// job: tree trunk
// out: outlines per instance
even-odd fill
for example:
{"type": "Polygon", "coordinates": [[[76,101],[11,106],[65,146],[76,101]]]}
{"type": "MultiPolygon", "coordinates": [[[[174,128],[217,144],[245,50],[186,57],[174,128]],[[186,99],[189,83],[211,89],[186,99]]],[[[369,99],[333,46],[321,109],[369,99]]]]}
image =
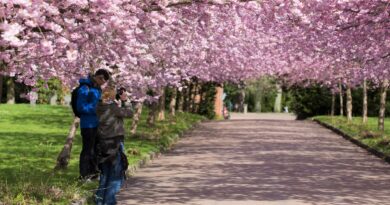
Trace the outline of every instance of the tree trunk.
{"type": "Polygon", "coordinates": [[[151,102],[150,107],[150,108],[147,120],[147,124],[150,126],[154,126],[155,124],[158,107],[158,102],[151,102]]]}
{"type": "Polygon", "coordinates": [[[130,133],[134,135],[136,133],[137,127],[141,117],[142,110],[143,104],[142,102],[138,102],[135,107],[135,110],[132,123],[130,133]]]}
{"type": "Polygon", "coordinates": [[[4,78],[1,74],[0,76],[0,105],[2,102],[2,97],[3,91],[2,93],[3,89],[3,78],[4,78]]]}
{"type": "Polygon", "coordinates": [[[239,112],[242,112],[243,114],[244,110],[245,96],[245,88],[243,87],[240,88],[239,101],[239,112]]]}
{"type": "Polygon", "coordinates": [[[215,104],[214,109],[215,115],[217,119],[219,118],[223,118],[223,112],[222,114],[223,104],[222,96],[223,94],[223,87],[219,85],[214,89],[216,89],[215,98],[215,102],[214,102],[215,104]]]}
{"type": "Polygon", "coordinates": [[[69,163],[71,151],[73,143],[76,133],[80,123],[80,119],[76,117],[75,117],[72,124],[64,146],[57,158],[57,161],[55,169],[66,169],[69,163]]]}
{"type": "Polygon", "coordinates": [[[10,77],[7,81],[7,104],[15,104],[15,83],[12,77],[10,77]]]}
{"type": "Polygon", "coordinates": [[[178,97],[178,103],[177,101],[178,106],[177,111],[179,112],[183,112],[184,96],[184,89],[181,90],[183,91],[177,91],[178,97]]]}
{"type": "Polygon", "coordinates": [[[191,80],[190,85],[190,87],[188,95],[188,112],[193,112],[194,100],[194,95],[195,85],[191,80]]]}
{"type": "Polygon", "coordinates": [[[174,117],[175,115],[176,100],[177,96],[177,89],[175,88],[173,88],[172,91],[171,99],[170,100],[169,113],[171,117],[174,117]]]}
{"type": "Polygon", "coordinates": [[[202,88],[202,83],[198,83],[197,86],[197,92],[195,96],[195,106],[194,113],[199,113],[200,107],[201,102],[203,97],[202,88]]]}
{"type": "Polygon", "coordinates": [[[255,95],[255,100],[254,111],[260,113],[261,113],[262,107],[262,98],[263,94],[262,93],[262,89],[259,87],[262,85],[258,85],[258,88],[260,88],[256,90],[255,95]]]}
{"type": "Polygon", "coordinates": [[[348,122],[352,122],[352,108],[353,110],[352,103],[352,96],[351,89],[348,85],[346,92],[347,96],[347,116],[348,122]]]}
{"type": "Polygon", "coordinates": [[[166,98],[165,92],[165,88],[161,88],[160,93],[160,95],[158,105],[158,113],[157,120],[160,121],[165,120],[165,96],[166,98]]]}
{"type": "Polygon", "coordinates": [[[368,120],[367,112],[368,112],[367,91],[367,83],[366,79],[364,79],[363,84],[363,124],[367,124],[368,120]]]}
{"type": "Polygon", "coordinates": [[[190,100],[189,96],[190,94],[190,87],[189,83],[185,83],[187,84],[187,87],[184,89],[183,90],[182,95],[183,93],[184,103],[184,110],[185,112],[189,112],[189,108],[190,100]]]}
{"type": "Polygon", "coordinates": [[[385,79],[382,83],[380,97],[380,107],[378,121],[378,129],[383,132],[384,130],[384,126],[385,114],[387,91],[389,84],[389,80],[387,79],[385,79]]]}
{"type": "Polygon", "coordinates": [[[333,117],[335,112],[335,99],[336,97],[334,92],[332,92],[332,98],[331,113],[332,118],[333,117]]]}
{"type": "Polygon", "coordinates": [[[283,92],[281,87],[278,83],[277,85],[276,83],[277,95],[275,99],[274,108],[274,112],[280,113],[282,111],[281,106],[282,108],[281,104],[282,106],[282,94],[283,92]]]}
{"type": "Polygon", "coordinates": [[[199,84],[196,80],[194,83],[192,98],[192,108],[191,112],[193,113],[197,113],[199,102],[199,95],[198,97],[199,89],[199,84]]]}
{"type": "Polygon", "coordinates": [[[339,83],[339,87],[340,93],[339,91],[340,106],[340,116],[343,116],[344,114],[344,108],[343,95],[343,91],[341,83],[339,83]]]}

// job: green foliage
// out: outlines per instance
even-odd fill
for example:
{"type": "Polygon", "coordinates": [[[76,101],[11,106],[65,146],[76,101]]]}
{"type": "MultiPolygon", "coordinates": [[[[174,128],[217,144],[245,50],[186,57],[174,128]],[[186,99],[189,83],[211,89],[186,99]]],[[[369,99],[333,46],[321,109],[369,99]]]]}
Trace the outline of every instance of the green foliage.
{"type": "MultiPolygon", "coordinates": [[[[266,76],[259,79],[248,81],[246,82],[245,93],[245,102],[248,106],[248,112],[272,112],[274,107],[275,100],[277,93],[275,85],[275,79],[266,76]]],[[[229,102],[229,101],[233,104],[239,104],[240,94],[240,89],[237,84],[229,83],[224,84],[224,91],[227,95],[224,102],[229,102]]]]}
{"type": "Polygon", "coordinates": [[[214,111],[215,105],[216,85],[215,83],[209,83],[211,82],[207,83],[202,85],[200,93],[205,93],[204,97],[202,97],[199,107],[198,115],[199,114],[205,116],[209,119],[214,119],[215,117],[215,113],[214,111]]]}
{"type": "Polygon", "coordinates": [[[57,94],[58,98],[57,99],[57,103],[59,103],[59,105],[64,97],[64,93],[62,87],[61,81],[60,80],[56,78],[53,78],[47,81],[47,82],[43,80],[38,80],[36,87],[37,89],[38,87],[38,98],[37,103],[42,104],[46,104],[50,103],[50,99],[53,95],[57,94]]]}
{"type": "Polygon", "coordinates": [[[310,87],[294,87],[290,88],[291,101],[290,106],[292,111],[297,115],[297,119],[304,119],[312,116],[319,115],[329,114],[331,107],[331,93],[328,88],[317,86],[319,85],[315,85],[310,87]]]}
{"type": "MultiPolygon", "coordinates": [[[[59,106],[38,105],[34,107],[25,104],[9,105],[2,104],[0,109],[0,202],[7,204],[70,204],[70,201],[79,199],[84,196],[91,197],[98,183],[81,184],[77,182],[78,172],[78,159],[81,149],[81,138],[78,131],[72,148],[71,159],[67,170],[53,171],[57,156],[63,147],[69,128],[72,122],[72,112],[69,107],[59,106]]],[[[156,123],[156,127],[151,127],[146,124],[148,109],[143,110],[138,131],[139,136],[149,136],[156,135],[156,139],[136,138],[129,138],[125,140],[126,151],[129,155],[129,163],[133,165],[146,158],[149,153],[169,148],[176,139],[178,135],[189,128],[195,123],[203,119],[202,116],[186,113],[178,113],[175,118],[156,123]]],[[[131,120],[126,120],[126,128],[130,128],[131,120]]]]}
{"type": "Polygon", "coordinates": [[[273,112],[275,100],[277,95],[277,91],[275,85],[276,81],[272,78],[266,76],[259,79],[247,82],[246,91],[246,101],[245,101],[248,105],[248,111],[251,112],[273,112]]]}
{"type": "MultiPolygon", "coordinates": [[[[385,127],[384,133],[378,132],[378,118],[374,117],[369,117],[367,125],[362,125],[362,117],[354,117],[352,122],[348,124],[346,117],[342,117],[338,116],[332,118],[331,116],[317,116],[313,118],[339,129],[345,133],[366,145],[367,145],[371,148],[383,153],[387,156],[390,156],[390,126],[386,126],[385,127]]],[[[390,118],[385,118],[385,125],[390,125],[390,118]]]]}
{"type": "MultiPolygon", "coordinates": [[[[378,116],[380,105],[380,90],[381,89],[378,88],[374,89],[370,89],[367,91],[368,105],[368,116],[378,116]]],[[[353,114],[356,116],[362,116],[363,98],[363,89],[361,88],[357,88],[352,90],[353,104],[353,114]]],[[[390,116],[390,91],[388,91],[387,96],[386,108],[386,112],[385,114],[386,116],[390,116]]]]}
{"type": "Polygon", "coordinates": [[[239,89],[237,84],[229,83],[225,83],[224,86],[224,93],[226,93],[226,96],[224,100],[225,103],[230,102],[232,103],[232,105],[240,103],[237,101],[239,101],[240,89],[239,89]]]}
{"type": "MultiPolygon", "coordinates": [[[[309,87],[304,88],[302,87],[294,87],[290,88],[289,95],[290,104],[291,110],[295,112],[300,120],[309,117],[317,115],[321,115],[330,114],[331,110],[331,93],[329,89],[316,85],[309,87]]],[[[368,115],[373,117],[378,116],[380,104],[380,88],[374,89],[369,89],[367,93],[368,101],[368,115]]],[[[362,116],[363,110],[363,88],[356,88],[352,90],[353,116],[362,116]]],[[[340,108],[340,101],[339,94],[336,94],[335,103],[335,115],[339,114],[340,108]]],[[[390,97],[388,97],[386,104],[386,111],[385,115],[390,117],[390,97]]],[[[346,96],[344,91],[343,102],[344,100],[344,109],[346,108],[346,96]]],[[[390,91],[388,91],[387,96],[390,96],[390,91]]],[[[346,111],[344,110],[344,114],[346,111]]]]}

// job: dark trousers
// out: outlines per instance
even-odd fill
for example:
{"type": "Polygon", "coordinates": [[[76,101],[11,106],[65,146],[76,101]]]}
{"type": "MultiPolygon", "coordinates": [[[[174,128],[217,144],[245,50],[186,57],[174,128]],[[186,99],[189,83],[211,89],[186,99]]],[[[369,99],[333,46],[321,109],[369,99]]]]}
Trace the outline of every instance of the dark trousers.
{"type": "Polygon", "coordinates": [[[80,154],[80,165],[79,163],[80,176],[84,178],[99,173],[97,163],[96,148],[97,132],[97,128],[81,128],[82,144],[82,150],[80,154]]]}

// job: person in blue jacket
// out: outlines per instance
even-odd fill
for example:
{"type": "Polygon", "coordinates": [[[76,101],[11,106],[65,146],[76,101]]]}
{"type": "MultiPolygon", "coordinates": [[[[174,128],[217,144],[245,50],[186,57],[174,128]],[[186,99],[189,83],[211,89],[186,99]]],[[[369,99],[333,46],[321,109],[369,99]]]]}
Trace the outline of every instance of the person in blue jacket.
{"type": "Polygon", "coordinates": [[[79,164],[80,178],[82,180],[94,179],[98,177],[99,171],[97,163],[97,157],[95,152],[96,148],[97,131],[98,123],[98,118],[96,113],[96,109],[97,105],[100,100],[101,96],[101,86],[109,80],[110,76],[110,72],[104,69],[98,69],[94,75],[90,75],[86,78],[79,79],[80,87],[77,94],[77,110],[80,114],[80,124],[82,140],[82,150],[80,154],[80,160],[79,164]]]}

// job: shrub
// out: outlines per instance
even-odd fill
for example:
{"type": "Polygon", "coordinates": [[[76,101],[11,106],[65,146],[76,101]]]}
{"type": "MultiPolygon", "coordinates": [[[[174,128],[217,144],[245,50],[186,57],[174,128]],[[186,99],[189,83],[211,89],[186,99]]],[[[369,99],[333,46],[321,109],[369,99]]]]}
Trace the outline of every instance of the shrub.
{"type": "Polygon", "coordinates": [[[322,115],[329,114],[331,109],[331,93],[329,89],[317,85],[310,87],[294,87],[290,88],[291,102],[290,101],[291,110],[297,115],[297,119],[301,120],[310,117],[317,115],[322,115]]]}

